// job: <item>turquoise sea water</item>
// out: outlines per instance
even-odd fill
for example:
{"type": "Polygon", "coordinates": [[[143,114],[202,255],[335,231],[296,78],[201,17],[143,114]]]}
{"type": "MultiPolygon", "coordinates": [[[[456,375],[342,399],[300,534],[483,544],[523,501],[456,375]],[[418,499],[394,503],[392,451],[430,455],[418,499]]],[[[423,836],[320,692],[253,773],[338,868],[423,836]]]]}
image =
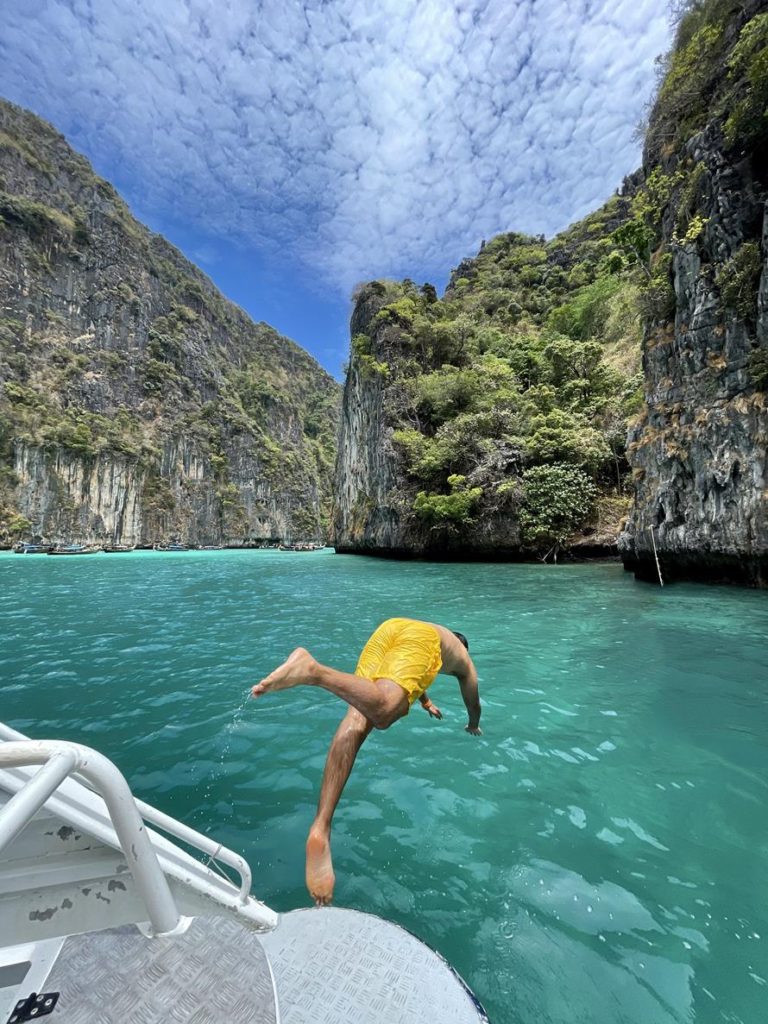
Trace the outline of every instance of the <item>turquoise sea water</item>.
{"type": "Polygon", "coordinates": [[[329,741],[344,708],[329,694],[301,688],[240,706],[246,690],[300,642],[322,660],[351,671],[367,635],[379,621],[394,614],[437,620],[467,633],[480,675],[484,736],[471,738],[455,680],[440,676],[430,692],[446,718],[434,722],[418,707],[388,731],[373,734],[361,752],[335,822],[336,902],[399,921],[447,957],[477,992],[495,1024],[670,1024],[677,1021],[762,1023],[768,999],[768,595],[749,591],[681,585],[661,589],[637,583],[616,565],[561,567],[400,563],[332,555],[244,551],[58,558],[0,555],[0,719],[34,736],[71,738],[95,746],[117,762],[139,796],[245,853],[254,868],[254,892],[279,911],[304,906],[303,849],[329,741]]]}

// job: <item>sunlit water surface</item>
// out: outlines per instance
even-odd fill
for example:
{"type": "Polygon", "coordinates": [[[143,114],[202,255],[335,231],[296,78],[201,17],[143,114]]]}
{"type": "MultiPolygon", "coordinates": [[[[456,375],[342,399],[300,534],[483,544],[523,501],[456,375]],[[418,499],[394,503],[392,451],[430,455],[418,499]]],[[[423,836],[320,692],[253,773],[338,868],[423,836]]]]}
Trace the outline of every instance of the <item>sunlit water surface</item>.
{"type": "Polygon", "coordinates": [[[418,707],[387,732],[374,733],[363,749],[335,820],[337,903],[382,915],[404,925],[446,956],[475,989],[496,1024],[670,1024],[677,1021],[763,1023],[768,1012],[768,597],[752,591],[679,585],[663,589],[637,583],[617,566],[561,567],[401,563],[319,554],[244,551],[58,558],[0,555],[0,718],[35,737],[67,737],[92,745],[116,761],[139,796],[207,831],[250,858],[256,893],[279,911],[308,905],[303,883],[303,847],[330,738],[344,709],[333,696],[305,688],[242,704],[247,688],[300,642],[322,660],[351,671],[369,631],[386,616],[401,615],[438,620],[467,633],[481,678],[484,735],[471,738],[455,681],[441,676],[430,693],[446,717],[434,722],[418,707]]]}

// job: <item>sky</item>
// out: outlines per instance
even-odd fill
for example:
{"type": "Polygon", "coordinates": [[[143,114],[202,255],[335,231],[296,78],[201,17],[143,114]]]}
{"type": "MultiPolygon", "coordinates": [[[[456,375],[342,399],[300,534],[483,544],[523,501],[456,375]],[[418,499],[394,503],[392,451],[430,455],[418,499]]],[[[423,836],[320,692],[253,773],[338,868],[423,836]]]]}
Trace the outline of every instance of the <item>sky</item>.
{"type": "Polygon", "coordinates": [[[165,0],[3,0],[0,39],[0,94],[51,121],[125,197],[136,217],[171,240],[256,320],[264,320],[301,344],[337,377],[347,356],[351,289],[361,281],[383,277],[431,281],[442,291],[452,268],[495,234],[513,230],[550,236],[603,203],[641,161],[636,128],[655,89],[655,60],[671,43],[668,0],[165,0]]]}

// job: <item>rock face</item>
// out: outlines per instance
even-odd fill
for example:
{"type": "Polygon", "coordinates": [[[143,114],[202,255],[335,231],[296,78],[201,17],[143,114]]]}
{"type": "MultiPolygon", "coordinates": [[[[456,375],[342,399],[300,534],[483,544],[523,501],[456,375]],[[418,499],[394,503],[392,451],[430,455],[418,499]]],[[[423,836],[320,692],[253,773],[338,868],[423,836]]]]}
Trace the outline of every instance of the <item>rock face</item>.
{"type": "Polygon", "coordinates": [[[402,405],[404,379],[393,379],[371,368],[371,362],[394,367],[401,352],[401,340],[385,321],[377,321],[377,315],[389,300],[383,288],[375,282],[364,288],[356,303],[351,322],[351,335],[370,337],[370,355],[351,359],[344,389],[333,511],[332,542],[339,553],[361,553],[395,557],[519,557],[520,541],[518,519],[505,513],[502,502],[496,515],[489,514],[457,531],[424,523],[413,513],[414,484],[406,479],[401,456],[392,440],[397,424],[396,410],[402,405]]]}
{"type": "MultiPolygon", "coordinates": [[[[665,117],[663,88],[651,121],[645,161],[645,177],[660,173],[675,184],[664,209],[659,252],[670,254],[669,272],[674,294],[674,317],[652,319],[647,326],[643,357],[647,410],[632,429],[628,454],[635,481],[635,500],[620,545],[626,565],[642,578],[657,579],[653,548],[655,542],[664,578],[697,578],[765,585],[768,580],[768,185],[765,131],[751,115],[738,124],[739,103],[748,103],[755,82],[748,72],[768,55],[768,16],[765,3],[744,4],[725,24],[713,22],[698,29],[700,51],[709,28],[716,51],[706,59],[718,61],[702,85],[706,110],[693,120],[696,131],[679,133],[674,147],[654,145],[656,123],[665,117]],[[691,226],[683,234],[681,217],[691,226]]],[[[672,65],[685,56],[685,42],[681,41],[672,65]]]]}
{"type": "Polygon", "coordinates": [[[136,544],[175,539],[191,543],[244,544],[279,538],[321,538],[327,529],[338,418],[339,386],[308,354],[264,323],[256,324],[218,293],[209,280],[172,246],[134,220],[122,200],[51,127],[26,111],[0,100],[0,543],[31,537],[136,544]]]}
{"type": "MultiPolygon", "coordinates": [[[[332,535],[336,548],[339,552],[390,550],[394,553],[406,553],[413,541],[403,527],[395,471],[396,461],[385,419],[384,382],[380,374],[366,374],[356,360],[350,362],[343,393],[339,457],[337,462],[332,535]]],[[[372,295],[365,305],[358,304],[353,315],[352,328],[356,333],[370,322],[379,305],[372,295]]]]}

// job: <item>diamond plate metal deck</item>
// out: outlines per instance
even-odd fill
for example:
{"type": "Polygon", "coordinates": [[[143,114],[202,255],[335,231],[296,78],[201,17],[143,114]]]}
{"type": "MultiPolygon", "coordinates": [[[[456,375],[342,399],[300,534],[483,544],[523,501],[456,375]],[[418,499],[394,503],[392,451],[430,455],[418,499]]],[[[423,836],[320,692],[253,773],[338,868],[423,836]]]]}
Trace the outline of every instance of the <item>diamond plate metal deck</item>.
{"type": "Polygon", "coordinates": [[[45,991],[61,991],[61,997],[50,1024],[277,1024],[488,1024],[481,1006],[454,970],[437,954],[404,929],[375,916],[337,907],[295,911],[282,915],[276,932],[257,935],[235,921],[219,918],[197,918],[183,936],[173,939],[146,940],[133,926],[69,937],[45,984],[45,991]],[[273,996],[271,966],[277,988],[279,1013],[273,996]]]}
{"type": "Polygon", "coordinates": [[[477,1024],[488,1020],[484,1010],[462,980],[441,956],[402,928],[372,915],[340,908],[298,910],[281,916],[277,930],[261,937],[275,975],[282,1024],[452,1024],[477,1024]]]}
{"type": "Polygon", "coordinates": [[[45,991],[61,991],[61,997],[50,1024],[196,1024],[279,1024],[269,965],[258,936],[235,921],[219,918],[197,918],[184,935],[173,939],[146,939],[132,926],[69,937],[46,982],[45,991]]]}

